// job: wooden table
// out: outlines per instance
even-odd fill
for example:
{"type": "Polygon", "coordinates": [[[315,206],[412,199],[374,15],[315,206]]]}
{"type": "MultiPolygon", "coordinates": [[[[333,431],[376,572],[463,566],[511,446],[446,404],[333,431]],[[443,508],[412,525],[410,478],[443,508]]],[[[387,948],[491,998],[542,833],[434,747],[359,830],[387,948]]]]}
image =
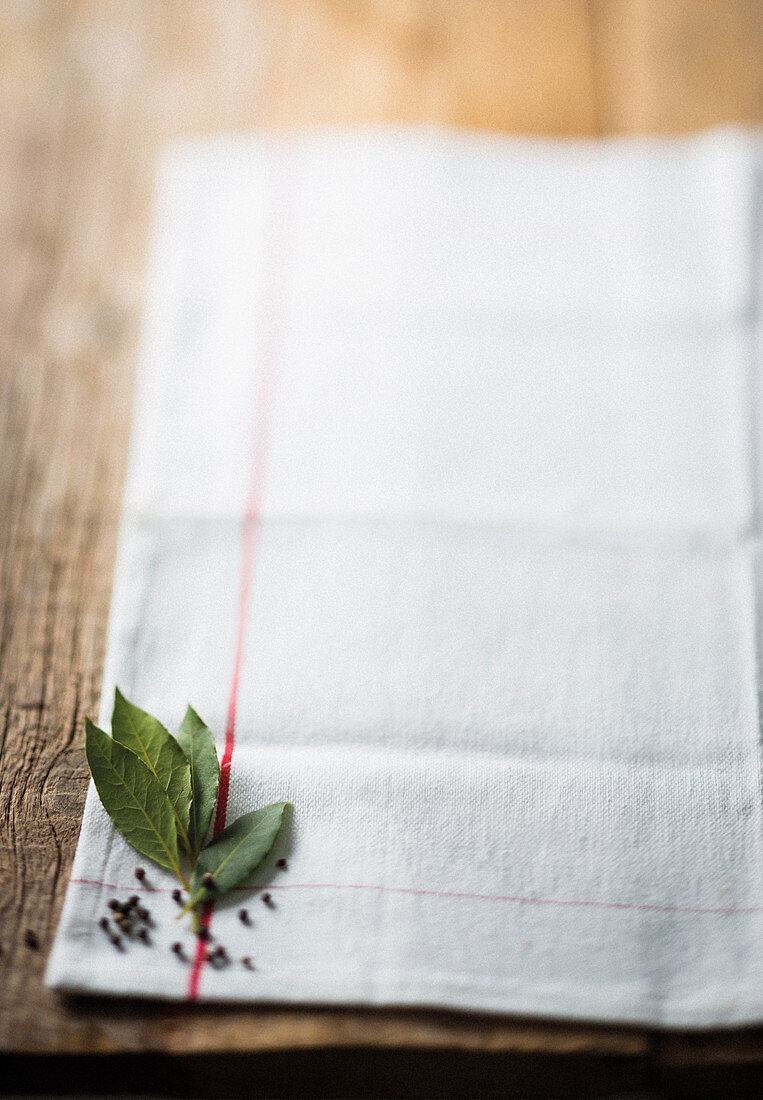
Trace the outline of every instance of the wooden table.
{"type": "Polygon", "coordinates": [[[159,146],[180,133],[359,121],[416,120],[516,132],[570,135],[689,130],[737,120],[763,122],[763,4],[758,0],[403,0],[0,0],[0,495],[1,689],[0,854],[0,1043],[5,1051],[5,1089],[19,1072],[26,1082],[118,1088],[187,1080],[192,1091],[219,1095],[242,1074],[265,1095],[442,1095],[568,1095],[630,1084],[697,1080],[707,1096],[714,1082],[738,1096],[763,1067],[763,1030],[695,1035],[424,1012],[202,1007],[65,999],[43,990],[41,980],[71,866],[87,784],[81,721],[97,709],[131,401],[154,167],[159,146]],[[348,1084],[361,1064],[375,1066],[361,1089],[348,1084]],[[100,1054],[118,1058],[105,1085],[100,1054]],[[38,951],[24,944],[26,929],[40,937],[38,951]]]}

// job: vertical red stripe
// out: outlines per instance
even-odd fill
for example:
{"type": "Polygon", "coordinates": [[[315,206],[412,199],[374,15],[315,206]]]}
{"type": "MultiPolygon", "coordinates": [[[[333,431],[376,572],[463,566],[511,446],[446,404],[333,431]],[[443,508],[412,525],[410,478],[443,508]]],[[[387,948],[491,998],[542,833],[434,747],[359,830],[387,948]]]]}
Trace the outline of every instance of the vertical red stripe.
{"type": "MultiPolygon", "coordinates": [[[[241,573],[238,607],[238,621],[219,787],[213,835],[217,836],[225,827],[229,792],[231,764],[235,744],[239,687],[246,635],[246,629],[257,549],[271,427],[275,376],[281,349],[284,319],[286,212],[284,177],[287,157],[282,149],[273,148],[270,169],[270,197],[264,243],[259,339],[256,358],[257,380],[254,415],[252,452],[246,508],[242,526],[241,573]]],[[[199,993],[200,980],[206,956],[205,942],[198,939],[188,987],[188,999],[197,1000],[199,993]]],[[[207,903],[200,918],[204,927],[210,928],[215,904],[207,903]]]]}

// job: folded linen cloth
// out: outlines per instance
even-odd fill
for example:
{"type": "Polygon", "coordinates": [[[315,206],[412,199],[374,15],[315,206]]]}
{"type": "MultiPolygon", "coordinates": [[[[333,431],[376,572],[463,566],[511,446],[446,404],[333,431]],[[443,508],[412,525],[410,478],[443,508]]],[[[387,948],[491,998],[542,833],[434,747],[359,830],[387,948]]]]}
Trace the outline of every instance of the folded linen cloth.
{"type": "Polygon", "coordinates": [[[230,761],[229,819],[270,800],[293,800],[287,870],[262,869],[276,907],[253,904],[254,929],[236,921],[236,901],[218,905],[212,926],[235,962],[225,969],[181,963],[168,948],[179,936],[165,873],[151,867],[156,946],[116,953],[95,923],[115,890],[133,892],[135,859],[90,790],[73,876],[47,977],[65,990],[155,997],[415,1005],[695,1027],[763,1020],[763,848],[759,722],[761,513],[759,139],[729,130],[690,139],[557,143],[404,129],[204,140],[175,147],[161,175],[141,377],[113,598],[100,724],[108,726],[114,686],[175,729],[189,701],[217,733],[230,761]]]}

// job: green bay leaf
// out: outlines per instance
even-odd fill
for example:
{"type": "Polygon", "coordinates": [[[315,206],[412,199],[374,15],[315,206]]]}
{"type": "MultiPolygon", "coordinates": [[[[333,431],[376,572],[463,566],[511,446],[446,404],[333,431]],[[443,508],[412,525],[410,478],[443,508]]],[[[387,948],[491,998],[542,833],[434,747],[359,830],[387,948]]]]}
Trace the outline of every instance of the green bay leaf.
{"type": "Polygon", "coordinates": [[[225,829],[200,854],[195,866],[191,882],[192,903],[219,897],[241,883],[253,873],[270,852],[282,825],[284,812],[289,802],[278,802],[243,815],[225,829]],[[207,873],[211,874],[214,882],[214,888],[208,889],[202,885],[202,878],[207,873]]]}
{"type": "Polygon", "coordinates": [[[178,855],[176,820],[168,795],[151,770],[135,753],[110,737],[86,718],[85,723],[87,761],[100,799],[106,811],[122,835],[138,852],[175,873],[183,881],[178,855]]]}
{"type": "Polygon", "coordinates": [[[199,852],[208,831],[215,809],[218,794],[220,767],[213,733],[189,705],[176,737],[189,762],[190,768],[192,800],[191,804],[189,836],[194,854],[199,852]]]}
{"type": "Polygon", "coordinates": [[[112,718],[112,738],[137,755],[153,773],[166,792],[175,818],[178,835],[187,853],[191,854],[191,843],[189,837],[191,802],[191,779],[190,766],[183,750],[176,740],[158,720],[126,699],[117,687],[112,718]]]}

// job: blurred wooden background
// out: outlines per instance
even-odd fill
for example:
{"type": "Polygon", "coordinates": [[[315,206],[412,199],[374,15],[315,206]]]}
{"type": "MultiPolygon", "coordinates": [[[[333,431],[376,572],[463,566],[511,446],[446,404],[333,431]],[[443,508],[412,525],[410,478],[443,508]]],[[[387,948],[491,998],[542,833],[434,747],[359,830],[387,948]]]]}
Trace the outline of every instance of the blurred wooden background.
{"type": "Polygon", "coordinates": [[[421,1013],[218,1009],[63,1001],[42,989],[41,978],[70,870],[86,787],[81,717],[96,712],[128,430],[156,150],[176,134],[238,128],[408,120],[514,132],[582,136],[691,130],[729,122],[763,122],[763,0],[161,0],[0,0],[0,747],[0,1047],[8,1051],[263,1051],[346,1047],[497,1052],[520,1060],[541,1053],[548,1059],[598,1059],[615,1084],[652,1082],[675,1070],[758,1066],[763,1055],[762,1032],[686,1037],[615,1028],[577,1027],[421,1013]],[[27,928],[39,935],[39,951],[24,946],[27,928]]]}

